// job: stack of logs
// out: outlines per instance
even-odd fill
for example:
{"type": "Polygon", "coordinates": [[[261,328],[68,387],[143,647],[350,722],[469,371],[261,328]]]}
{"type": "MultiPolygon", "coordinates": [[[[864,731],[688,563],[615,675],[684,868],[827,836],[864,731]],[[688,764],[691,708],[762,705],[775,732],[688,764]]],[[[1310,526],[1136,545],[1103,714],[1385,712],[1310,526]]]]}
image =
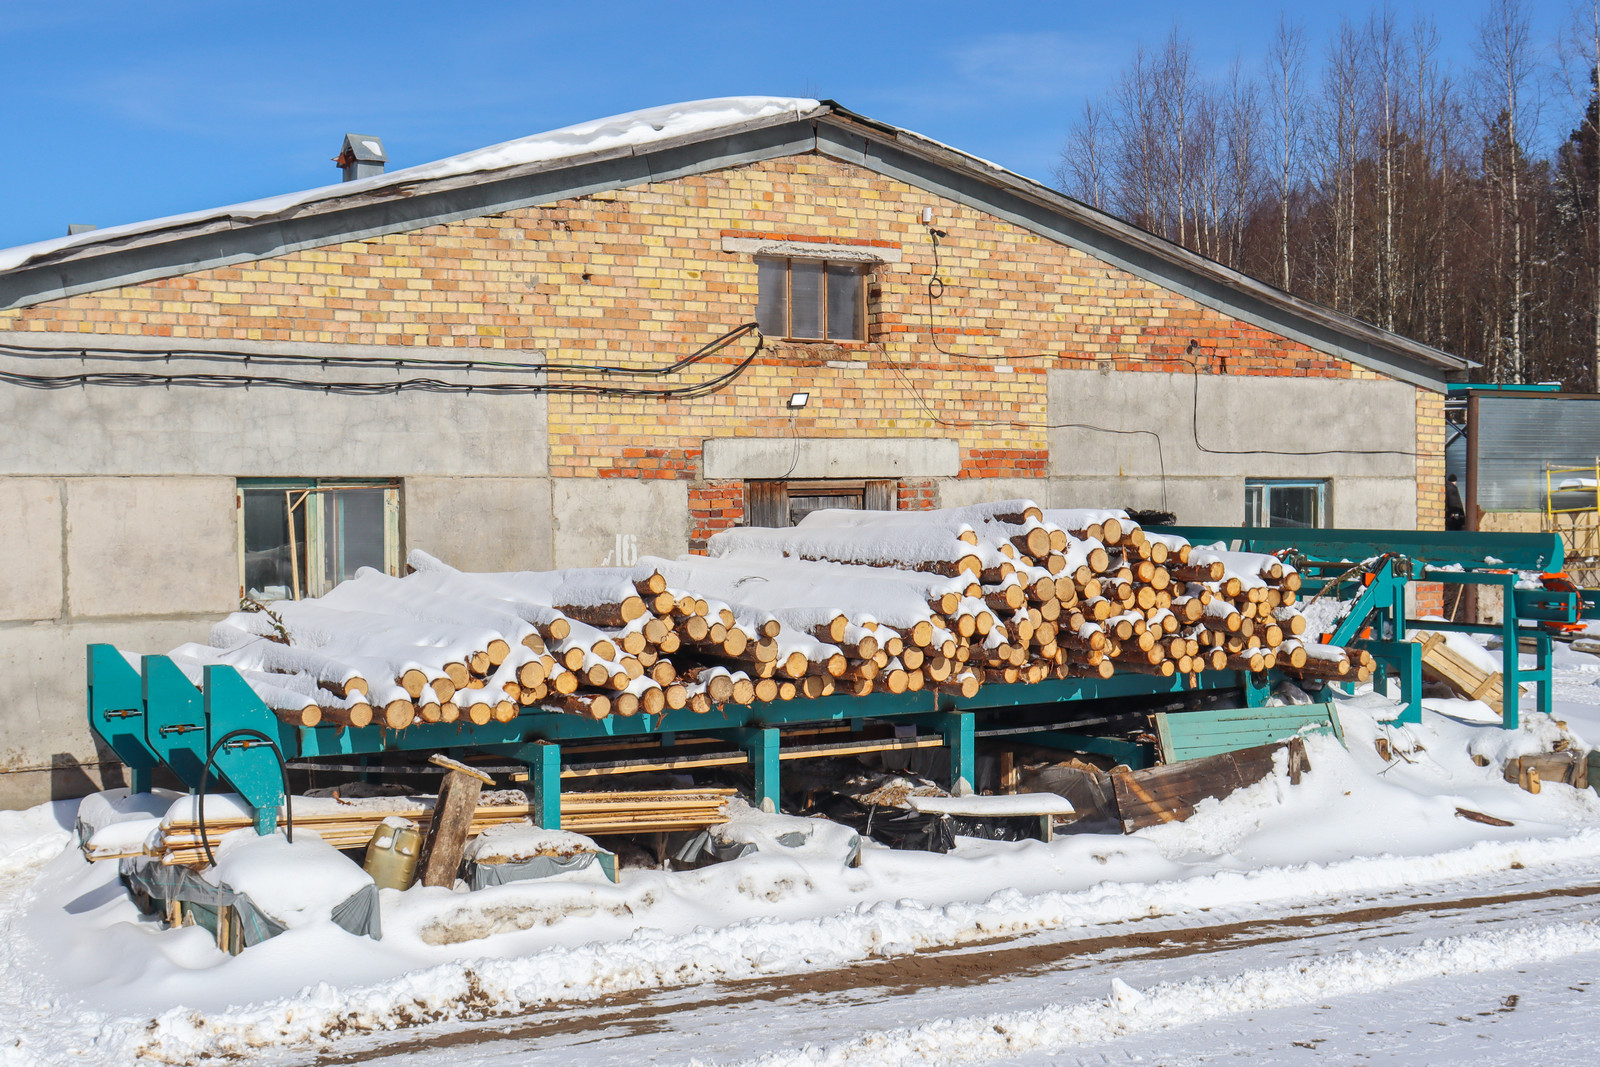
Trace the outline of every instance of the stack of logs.
{"type": "Polygon", "coordinates": [[[713,558],[643,561],[638,568],[514,575],[463,575],[418,552],[411,561],[416,573],[398,579],[367,572],[327,596],[322,614],[307,614],[315,600],[277,606],[282,613],[239,613],[223,625],[226,649],[173,654],[180,663],[230,662],[279,717],[298,725],[381,726],[398,731],[420,723],[508,721],[529,712],[567,713],[597,719],[687,708],[701,714],[721,705],[934,689],[972,697],[982,685],[1137,673],[1167,677],[1219,670],[1279,671],[1298,677],[1365,682],[1374,670],[1369,653],[1320,643],[1297,607],[1301,576],[1273,556],[1218,552],[1142,529],[1120,512],[1046,511],[1027,500],[929,512],[820,513],[793,530],[735,530],[712,539],[713,558]],[[417,639],[375,658],[369,620],[373,596],[396,618],[444,635],[435,661],[417,639]],[[350,626],[364,635],[340,645],[337,601],[346,586],[367,590],[350,626]],[[881,607],[872,590],[915,593],[910,609],[881,607]],[[821,592],[807,598],[780,592],[800,581],[821,592]]]}

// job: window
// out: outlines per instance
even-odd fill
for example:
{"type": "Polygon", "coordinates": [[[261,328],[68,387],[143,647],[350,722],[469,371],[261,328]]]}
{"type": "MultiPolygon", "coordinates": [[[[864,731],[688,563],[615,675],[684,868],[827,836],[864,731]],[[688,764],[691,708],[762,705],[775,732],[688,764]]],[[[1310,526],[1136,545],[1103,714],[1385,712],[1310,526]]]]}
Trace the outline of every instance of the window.
{"type": "Polygon", "coordinates": [[[392,575],[399,575],[399,486],[391,481],[239,479],[236,500],[240,513],[240,574],[242,595],[265,601],[321,595],[362,567],[370,567],[392,575]]]}
{"type": "Polygon", "coordinates": [[[746,483],[745,525],[756,527],[787,527],[796,525],[812,511],[830,508],[857,510],[896,510],[897,483],[893,481],[751,481],[746,483]]]}
{"type": "Polygon", "coordinates": [[[868,270],[866,264],[818,259],[758,256],[758,301],[757,320],[761,331],[769,336],[798,339],[864,341],[866,337],[866,282],[868,270]]]}
{"type": "Polygon", "coordinates": [[[1247,480],[1245,492],[1245,525],[1253,527],[1283,527],[1316,528],[1325,526],[1327,485],[1326,481],[1285,481],[1247,480]]]}

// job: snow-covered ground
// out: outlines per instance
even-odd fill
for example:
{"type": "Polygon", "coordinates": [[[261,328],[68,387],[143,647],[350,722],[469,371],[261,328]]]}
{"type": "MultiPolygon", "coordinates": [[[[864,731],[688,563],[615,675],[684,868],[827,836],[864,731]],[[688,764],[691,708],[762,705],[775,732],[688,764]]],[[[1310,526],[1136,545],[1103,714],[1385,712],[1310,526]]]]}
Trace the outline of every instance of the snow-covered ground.
{"type": "MultiPolygon", "coordinates": [[[[1386,727],[1390,703],[1367,693],[1340,703],[1349,749],[1328,738],[1308,739],[1312,771],[1294,788],[1283,773],[1201,808],[1193,819],[1124,836],[1069,835],[1049,844],[963,841],[947,857],[866,846],[859,868],[845,867],[848,835],[819,828],[807,843],[692,872],[627,871],[618,886],[572,881],[516,884],[469,893],[420,888],[383,894],[383,940],[370,941],[317,921],[230,958],[201,929],[167,930],[137,914],[108,863],[86,864],[70,840],[75,804],[0,814],[0,1065],[192,1061],[231,1056],[264,1063],[312,1062],[323,1056],[467,1063],[906,1063],[1207,1062],[1244,1053],[1269,1062],[1307,1054],[1397,1062],[1483,1062],[1530,1049],[1544,1062],[1576,1062],[1581,1050],[1556,1036],[1554,1013],[1586,1006],[1589,971],[1600,958],[1600,796],[1549,783],[1535,796],[1501,780],[1502,760],[1549,747],[1564,731],[1525,706],[1523,730],[1501,732],[1481,705],[1433,700],[1421,727],[1386,727]],[[1001,950],[1019,953],[1016,972],[977,974],[1001,950]],[[1458,817],[1461,807],[1513,822],[1500,828],[1458,817]],[[1386,764],[1373,742],[1382,734],[1396,756],[1386,764]],[[851,982],[882,966],[881,982],[851,982]]],[[[1600,659],[1559,648],[1556,716],[1571,737],[1600,741],[1600,659]]],[[[778,832],[780,817],[749,816],[753,832],[778,832]]]]}

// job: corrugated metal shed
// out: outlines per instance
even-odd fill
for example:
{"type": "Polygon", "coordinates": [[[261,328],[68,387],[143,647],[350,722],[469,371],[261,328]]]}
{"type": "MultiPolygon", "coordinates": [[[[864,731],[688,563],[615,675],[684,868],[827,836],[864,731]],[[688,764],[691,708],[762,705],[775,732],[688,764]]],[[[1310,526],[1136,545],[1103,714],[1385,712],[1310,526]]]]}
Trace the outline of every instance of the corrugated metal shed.
{"type": "Polygon", "coordinates": [[[1477,398],[1478,506],[1487,511],[1544,511],[1546,487],[1545,471],[1550,468],[1595,467],[1600,460],[1600,397],[1507,397],[1481,396],[1477,398]]]}

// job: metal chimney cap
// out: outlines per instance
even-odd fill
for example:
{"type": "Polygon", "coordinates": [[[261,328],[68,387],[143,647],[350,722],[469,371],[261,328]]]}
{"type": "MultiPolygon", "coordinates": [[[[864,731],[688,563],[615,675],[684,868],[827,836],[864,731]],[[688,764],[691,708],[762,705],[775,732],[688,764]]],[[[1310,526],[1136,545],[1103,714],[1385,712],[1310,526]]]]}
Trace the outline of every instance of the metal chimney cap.
{"type": "Polygon", "coordinates": [[[339,158],[361,163],[386,163],[388,159],[381,138],[375,136],[347,133],[344,138],[339,158]]]}

